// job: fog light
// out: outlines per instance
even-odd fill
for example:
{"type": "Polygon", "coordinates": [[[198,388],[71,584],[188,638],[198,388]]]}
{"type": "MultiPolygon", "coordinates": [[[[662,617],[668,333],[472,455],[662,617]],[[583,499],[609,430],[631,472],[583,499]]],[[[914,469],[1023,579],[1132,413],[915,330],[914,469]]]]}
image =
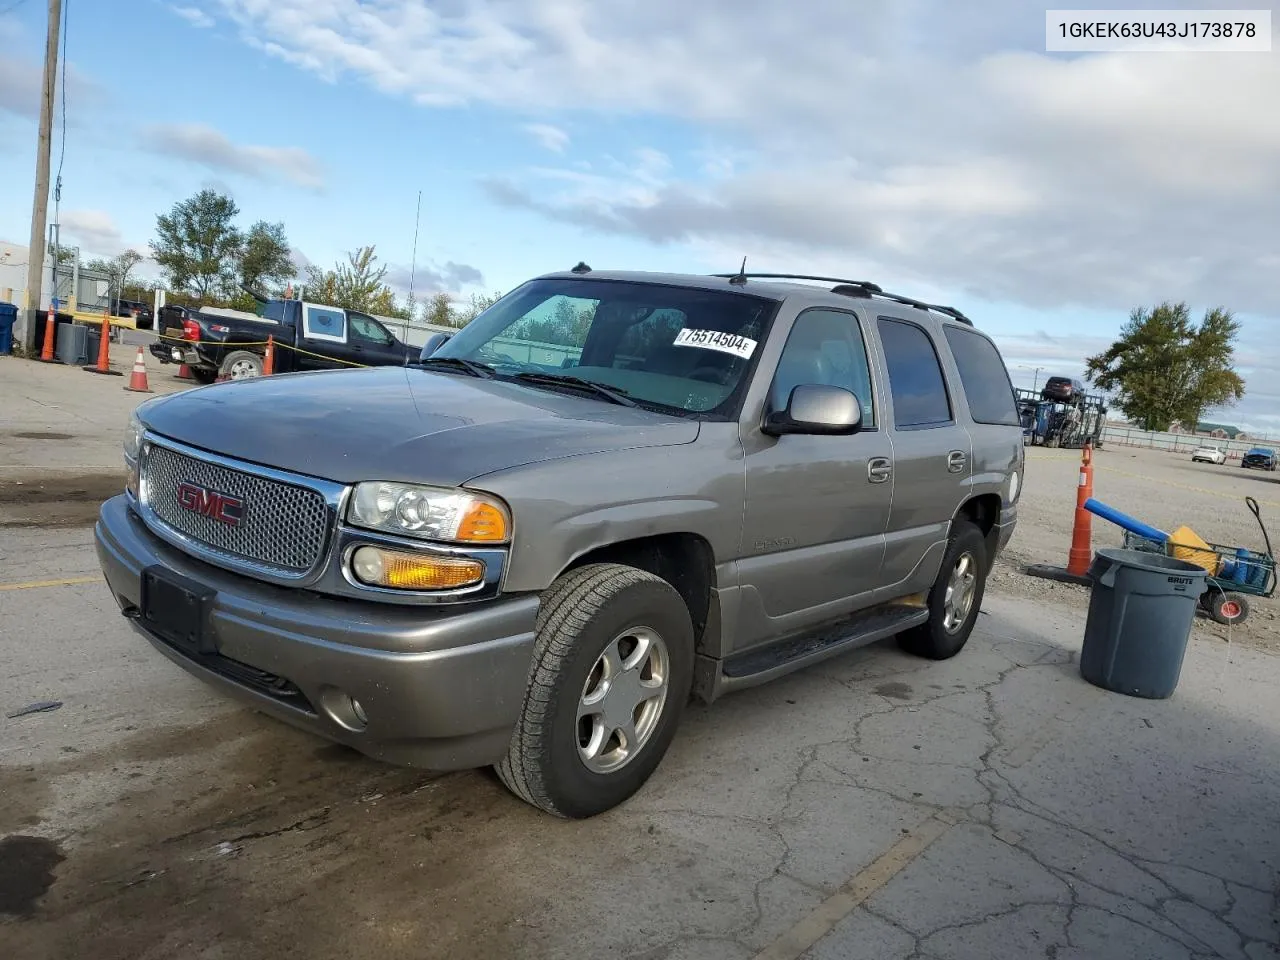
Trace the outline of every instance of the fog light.
{"type": "Polygon", "coordinates": [[[351,570],[354,577],[363,584],[394,589],[425,590],[454,589],[472,585],[482,581],[485,570],[484,564],[475,560],[396,551],[372,546],[362,546],[353,553],[351,560],[351,570]]]}

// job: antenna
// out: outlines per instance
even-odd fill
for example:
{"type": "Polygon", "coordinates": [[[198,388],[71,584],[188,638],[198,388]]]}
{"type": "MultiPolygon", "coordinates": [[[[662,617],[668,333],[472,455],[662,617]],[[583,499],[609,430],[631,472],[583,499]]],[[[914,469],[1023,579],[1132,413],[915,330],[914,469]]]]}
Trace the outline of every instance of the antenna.
{"type": "Polygon", "coordinates": [[[744,285],[747,283],[747,278],[745,270],[747,256],[744,256],[742,262],[739,273],[728,280],[731,284],[744,285]]]}
{"type": "Polygon", "coordinates": [[[576,266],[572,268],[571,272],[580,275],[591,272],[591,268],[583,261],[580,261],[576,266]]]}
{"type": "Polygon", "coordinates": [[[414,294],[414,283],[416,272],[416,251],[418,240],[420,220],[420,212],[422,191],[418,191],[417,207],[415,218],[415,227],[411,268],[411,274],[409,288],[409,298],[412,303],[414,294]]]}

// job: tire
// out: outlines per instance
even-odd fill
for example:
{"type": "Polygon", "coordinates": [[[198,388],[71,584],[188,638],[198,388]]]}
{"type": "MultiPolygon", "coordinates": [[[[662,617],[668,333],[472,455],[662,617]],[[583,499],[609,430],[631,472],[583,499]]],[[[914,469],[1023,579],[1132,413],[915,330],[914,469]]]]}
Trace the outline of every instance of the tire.
{"type": "Polygon", "coordinates": [[[217,376],[229,380],[247,379],[263,375],[263,358],[253,352],[242,350],[235,350],[225,356],[219,368],[217,376]]]}
{"type": "MultiPolygon", "coordinates": [[[[638,569],[620,564],[590,564],[563,575],[544,594],[540,608],[528,687],[506,757],[495,768],[500,779],[513,794],[545,812],[570,820],[598,815],[624,802],[641,788],[661,762],[675,734],[691,689],[694,657],[693,629],[689,612],[679,593],[666,581],[638,569]],[[633,638],[646,630],[651,650],[665,650],[666,689],[656,707],[636,703],[630,716],[641,710],[639,752],[626,757],[605,748],[621,743],[611,731],[618,718],[578,721],[579,704],[602,679],[604,653],[612,647],[626,660],[633,638]],[[598,746],[592,762],[582,754],[598,746]]],[[[618,693],[639,696],[638,671],[628,670],[614,675],[633,678],[627,685],[617,684],[618,693]]]]}
{"type": "Polygon", "coordinates": [[[946,660],[958,654],[968,641],[981,607],[989,567],[985,539],[978,527],[966,518],[953,521],[951,534],[938,575],[928,597],[929,619],[923,624],[899,635],[898,641],[901,648],[912,654],[934,660],[946,660]],[[968,558],[972,575],[968,604],[963,617],[949,629],[947,625],[950,615],[947,603],[947,596],[953,575],[964,558],[968,558]]]}
{"type": "Polygon", "coordinates": [[[1248,618],[1250,611],[1249,603],[1244,596],[1234,593],[1226,593],[1215,589],[1210,591],[1210,595],[1206,608],[1212,619],[1221,624],[1235,626],[1244,623],[1248,618]]]}

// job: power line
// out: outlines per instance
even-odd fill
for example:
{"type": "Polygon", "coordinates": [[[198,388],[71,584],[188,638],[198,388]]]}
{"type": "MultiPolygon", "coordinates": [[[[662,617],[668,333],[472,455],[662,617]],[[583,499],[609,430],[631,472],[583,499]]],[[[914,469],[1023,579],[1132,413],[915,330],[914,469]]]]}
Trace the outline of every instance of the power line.
{"type": "Polygon", "coordinates": [[[16,10],[27,2],[27,0],[17,0],[6,7],[0,9],[0,16],[4,16],[16,10]]]}
{"type": "Polygon", "coordinates": [[[67,73],[67,22],[69,6],[69,0],[63,0],[62,17],[62,38],[61,71],[62,75],[60,96],[61,100],[61,136],[60,153],[56,185],[55,201],[60,200],[61,186],[61,176],[65,157],[67,124],[66,101],[67,73]]]}

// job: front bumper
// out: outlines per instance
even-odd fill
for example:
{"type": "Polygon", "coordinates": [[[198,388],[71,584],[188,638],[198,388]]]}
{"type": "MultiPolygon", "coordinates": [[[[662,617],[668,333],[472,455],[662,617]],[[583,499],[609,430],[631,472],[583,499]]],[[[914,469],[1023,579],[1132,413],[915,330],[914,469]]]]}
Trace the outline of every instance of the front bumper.
{"type": "Polygon", "coordinates": [[[333,598],[298,589],[273,586],[212,567],[173,548],[151,534],[120,495],[104,503],[94,532],[97,554],[111,593],[136,630],[179,666],[208,683],[270,715],[384,761],[435,770],[462,769],[493,764],[504,755],[526,691],[538,604],[536,596],[492,600],[446,611],[333,598]],[[208,627],[217,653],[191,653],[159,637],[140,621],[142,570],[156,563],[216,591],[208,611],[208,627]],[[359,702],[366,719],[363,723],[350,711],[350,697],[359,702]]]}

